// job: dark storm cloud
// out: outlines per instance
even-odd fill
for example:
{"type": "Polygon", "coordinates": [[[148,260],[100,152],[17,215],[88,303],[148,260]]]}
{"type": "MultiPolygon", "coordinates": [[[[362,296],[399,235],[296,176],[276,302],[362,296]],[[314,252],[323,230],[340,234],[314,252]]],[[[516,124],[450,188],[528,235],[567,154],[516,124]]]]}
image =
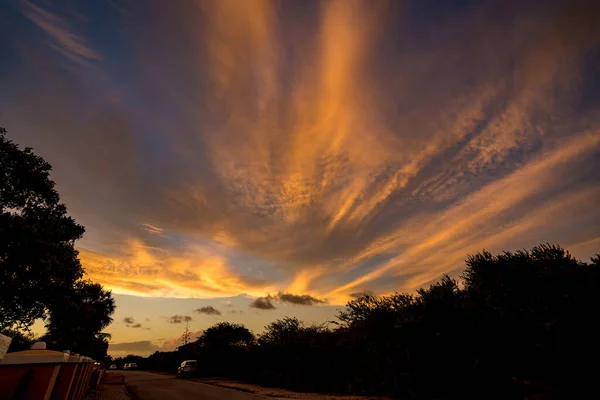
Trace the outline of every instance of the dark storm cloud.
{"type": "Polygon", "coordinates": [[[263,310],[272,310],[276,308],[273,304],[271,300],[273,298],[269,297],[258,297],[250,303],[249,307],[258,309],[263,310]]]}
{"type": "Polygon", "coordinates": [[[280,293],[275,297],[283,302],[298,305],[308,305],[308,306],[316,304],[325,304],[326,302],[325,300],[316,298],[312,296],[308,295],[297,295],[289,293],[280,293]]]}
{"type": "Polygon", "coordinates": [[[299,295],[288,293],[280,292],[275,295],[269,295],[262,297],[258,297],[251,302],[249,307],[265,310],[271,310],[276,308],[273,302],[275,301],[283,303],[287,303],[297,305],[309,306],[317,304],[325,304],[326,300],[317,298],[306,294],[304,295],[299,295]]]}
{"type": "Polygon", "coordinates": [[[220,311],[212,306],[205,306],[195,310],[196,312],[205,314],[210,315],[221,315],[221,311],[220,311]]]}

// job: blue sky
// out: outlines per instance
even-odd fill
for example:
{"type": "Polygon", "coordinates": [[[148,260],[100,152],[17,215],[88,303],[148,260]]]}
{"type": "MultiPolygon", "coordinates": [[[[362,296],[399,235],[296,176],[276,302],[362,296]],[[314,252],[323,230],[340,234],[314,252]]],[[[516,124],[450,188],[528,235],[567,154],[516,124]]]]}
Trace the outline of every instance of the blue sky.
{"type": "Polygon", "coordinates": [[[494,252],[531,247],[542,242],[562,244],[583,260],[600,250],[599,178],[600,114],[598,6],[592,1],[444,1],[311,1],[64,1],[4,0],[0,2],[0,123],[15,142],[32,147],[54,166],[52,177],[71,215],[86,227],[86,235],[77,245],[87,276],[114,291],[118,306],[111,332],[113,353],[142,352],[175,346],[183,324],[168,322],[171,316],[190,316],[194,332],[221,320],[240,321],[258,332],[266,323],[288,314],[313,322],[328,321],[353,294],[366,291],[382,294],[418,289],[447,273],[457,278],[467,254],[486,249],[494,252]],[[251,308],[257,298],[271,299],[274,309],[251,308]],[[208,305],[220,310],[220,317],[193,311],[208,305]]]}

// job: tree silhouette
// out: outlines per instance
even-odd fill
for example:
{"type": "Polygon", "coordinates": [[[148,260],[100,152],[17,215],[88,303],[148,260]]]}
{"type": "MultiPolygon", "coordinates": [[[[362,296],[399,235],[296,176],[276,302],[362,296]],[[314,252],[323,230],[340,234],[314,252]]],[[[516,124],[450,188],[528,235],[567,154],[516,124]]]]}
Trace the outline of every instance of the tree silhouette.
{"type": "Polygon", "coordinates": [[[339,323],[334,329],[304,324],[296,318],[285,317],[268,325],[256,341],[245,328],[238,330],[232,324],[222,323],[207,329],[198,341],[187,346],[190,352],[155,353],[147,361],[154,369],[168,369],[190,353],[200,361],[205,375],[223,375],[262,384],[301,390],[376,395],[421,399],[465,399],[586,398],[594,392],[595,368],[591,368],[600,355],[600,345],[597,339],[600,333],[594,317],[600,309],[598,293],[600,288],[600,255],[593,256],[590,263],[578,261],[561,247],[545,244],[532,249],[494,255],[485,251],[468,257],[460,283],[447,276],[414,294],[398,293],[381,297],[366,295],[350,301],[337,315],[339,323]],[[240,331],[247,340],[238,340],[240,331]]]}
{"type": "Polygon", "coordinates": [[[579,389],[588,388],[593,379],[587,365],[600,354],[596,337],[600,332],[591,316],[596,314],[600,308],[600,303],[597,294],[600,287],[598,262],[592,257],[592,264],[587,264],[577,260],[561,247],[546,244],[534,247],[531,251],[506,252],[495,256],[488,252],[483,252],[467,258],[467,267],[462,276],[465,283],[466,304],[470,314],[470,327],[473,333],[472,338],[480,371],[489,377],[544,382],[555,387],[557,391],[574,395],[579,389]]]}
{"type": "Polygon", "coordinates": [[[248,366],[248,358],[246,355],[250,347],[254,342],[254,335],[243,325],[226,322],[222,322],[208,328],[200,335],[196,341],[179,347],[177,353],[180,361],[187,359],[197,359],[210,360],[210,362],[202,364],[201,369],[199,373],[206,375],[220,375],[239,376],[248,366]]]}
{"type": "Polygon", "coordinates": [[[198,339],[197,342],[206,348],[215,349],[221,349],[235,347],[245,347],[251,344],[254,340],[254,336],[244,325],[226,322],[221,322],[205,330],[198,339]]]}
{"type": "MultiPolygon", "coordinates": [[[[110,294],[97,284],[81,280],[83,272],[74,243],[84,234],[84,228],[67,215],[67,210],[54,187],[54,183],[49,176],[52,166],[29,148],[22,149],[6,138],[6,129],[0,128],[0,287],[0,330],[15,334],[15,330],[27,330],[36,319],[46,319],[48,332],[45,338],[50,345],[85,353],[91,356],[106,356],[107,335],[99,332],[111,322],[110,316],[114,311],[114,302],[110,294]]],[[[18,338],[28,337],[16,334],[18,338]]]]}
{"type": "Polygon", "coordinates": [[[290,387],[296,389],[318,389],[323,379],[331,377],[329,369],[333,364],[323,355],[329,353],[333,344],[328,340],[332,333],[323,326],[317,325],[307,326],[296,318],[285,317],[266,326],[264,331],[258,339],[259,347],[255,349],[255,360],[254,365],[260,366],[260,374],[257,375],[257,379],[264,383],[279,386],[290,387]]]}
{"type": "Polygon", "coordinates": [[[110,292],[104,290],[101,285],[88,281],[80,281],[75,284],[74,289],[52,303],[49,309],[49,317],[46,326],[47,332],[43,339],[54,348],[66,349],[100,359],[105,357],[110,335],[101,332],[112,320],[111,315],[115,309],[115,304],[110,292]]]}
{"type": "Polygon", "coordinates": [[[66,207],[60,201],[59,195],[54,188],[54,182],[48,177],[52,167],[42,158],[34,154],[30,148],[21,149],[6,138],[6,130],[0,127],[0,262],[2,266],[0,270],[0,315],[0,328],[9,328],[14,327],[27,328],[38,318],[42,318],[49,304],[66,290],[70,289],[83,273],[74,244],[84,233],[84,228],[67,215],[66,207]]]}

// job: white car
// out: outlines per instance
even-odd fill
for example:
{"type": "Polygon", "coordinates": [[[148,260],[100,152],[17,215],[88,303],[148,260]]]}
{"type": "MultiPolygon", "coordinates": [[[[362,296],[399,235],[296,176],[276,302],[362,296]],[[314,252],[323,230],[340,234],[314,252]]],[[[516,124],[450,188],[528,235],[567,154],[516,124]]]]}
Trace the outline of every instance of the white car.
{"type": "Polygon", "coordinates": [[[117,365],[115,364],[111,364],[113,365],[110,365],[109,369],[111,370],[115,370],[117,369],[117,365]]]}
{"type": "Polygon", "coordinates": [[[124,370],[128,370],[137,369],[138,367],[136,363],[126,363],[123,368],[124,370]]]}

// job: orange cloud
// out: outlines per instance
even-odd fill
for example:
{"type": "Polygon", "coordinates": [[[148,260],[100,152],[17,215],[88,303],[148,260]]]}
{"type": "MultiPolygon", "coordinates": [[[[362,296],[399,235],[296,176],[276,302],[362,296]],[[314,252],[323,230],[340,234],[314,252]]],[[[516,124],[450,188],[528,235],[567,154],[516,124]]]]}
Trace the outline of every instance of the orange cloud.
{"type": "Polygon", "coordinates": [[[412,14],[420,3],[337,0],[316,3],[226,0],[202,2],[178,2],[171,7],[147,5],[141,18],[134,5],[124,14],[123,43],[110,43],[110,48],[91,48],[107,41],[82,37],[67,12],[22,1],[22,12],[39,30],[43,51],[25,37],[25,68],[35,64],[35,71],[15,67],[4,81],[12,96],[2,99],[2,119],[18,127],[26,121],[22,140],[54,164],[53,176],[72,215],[89,229],[81,244],[81,258],[89,276],[117,292],[149,296],[220,297],[246,293],[254,297],[283,292],[343,303],[351,294],[369,288],[378,293],[414,289],[460,267],[467,252],[525,247],[544,241],[571,243],[585,255],[597,244],[597,210],[590,209],[599,182],[592,176],[599,147],[599,107],[589,61],[599,41],[594,13],[577,4],[535,6],[495,13],[488,3],[444,12],[431,20],[412,14]],[[82,67],[65,73],[63,57],[48,56],[48,38],[52,47],[82,67]],[[581,231],[573,222],[585,215],[588,219],[581,231]],[[135,78],[112,74],[128,70],[135,78]]]}
{"type": "Polygon", "coordinates": [[[467,253],[480,251],[485,247],[493,246],[500,250],[499,246],[508,243],[533,229],[546,226],[553,216],[564,215],[565,210],[576,208],[589,207],[600,192],[598,187],[583,188],[560,199],[538,203],[534,209],[521,219],[502,219],[506,212],[515,209],[529,198],[553,186],[558,178],[563,185],[569,177],[557,173],[567,165],[600,145],[600,132],[586,132],[574,138],[560,148],[543,156],[510,175],[484,187],[444,212],[414,218],[381,243],[358,257],[364,258],[380,253],[395,252],[402,248],[401,254],[370,272],[334,290],[330,295],[335,296],[350,291],[384,275],[417,274],[398,288],[408,291],[420,287],[445,273],[461,267],[467,253]]]}
{"type": "Polygon", "coordinates": [[[236,295],[241,293],[260,294],[273,288],[272,283],[252,277],[245,277],[233,271],[224,257],[202,248],[194,248],[172,252],[155,247],[151,247],[138,240],[128,241],[116,254],[105,254],[80,248],[80,258],[89,278],[102,284],[116,293],[169,297],[222,297],[236,295]]]}
{"type": "MultiPolygon", "coordinates": [[[[213,177],[190,179],[169,193],[170,206],[184,211],[164,223],[166,229],[212,240],[225,249],[243,251],[273,262],[285,277],[260,286],[239,280],[224,258],[214,255],[201,260],[165,255],[156,261],[158,250],[130,249],[131,269],[140,264],[159,265],[170,273],[146,281],[149,286],[159,282],[165,292],[214,295],[246,292],[256,296],[281,290],[328,298],[334,303],[344,302],[352,292],[385,277],[398,289],[411,290],[461,266],[466,253],[511,243],[511,235],[517,236],[546,223],[542,211],[559,204],[537,199],[536,213],[526,218],[519,214],[535,198],[569,181],[568,173],[556,182],[556,169],[566,168],[599,145],[597,131],[582,134],[580,125],[570,122],[567,135],[549,125],[557,103],[547,92],[571,83],[578,73],[577,61],[559,64],[560,57],[579,58],[594,40],[577,46],[573,37],[563,39],[561,23],[540,21],[545,36],[535,37],[516,50],[506,48],[502,32],[492,25],[481,38],[471,34],[483,9],[468,11],[439,28],[451,37],[429,52],[416,49],[388,62],[398,68],[382,82],[376,74],[375,48],[383,43],[388,8],[361,1],[336,1],[321,3],[313,30],[287,38],[278,3],[269,1],[247,2],[208,2],[197,15],[205,22],[199,25],[193,17],[187,22],[199,48],[193,58],[199,71],[209,76],[200,101],[180,96],[193,129],[196,125],[213,177]],[[490,48],[505,49],[515,60],[504,60],[490,48]],[[469,61],[480,69],[468,70],[469,61]],[[289,53],[297,63],[289,66],[289,53]],[[542,124],[535,116],[544,115],[542,124]]],[[[524,29],[533,15],[525,13],[514,29],[524,29]]],[[[140,273],[138,280],[155,272],[140,273]]]]}

